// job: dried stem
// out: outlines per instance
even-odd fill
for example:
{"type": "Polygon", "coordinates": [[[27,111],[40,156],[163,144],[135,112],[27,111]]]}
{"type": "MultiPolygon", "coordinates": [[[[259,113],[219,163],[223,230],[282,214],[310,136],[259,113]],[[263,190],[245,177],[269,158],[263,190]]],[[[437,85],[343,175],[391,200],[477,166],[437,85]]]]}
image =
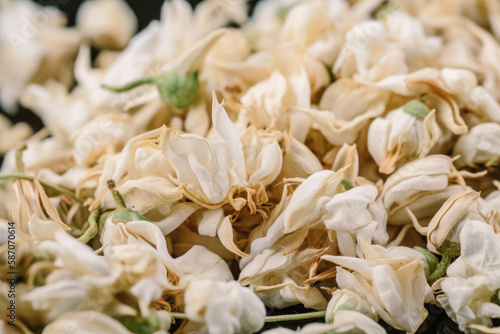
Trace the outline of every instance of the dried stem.
{"type": "Polygon", "coordinates": [[[153,78],[144,78],[129,83],[119,87],[115,87],[102,84],[101,87],[109,90],[115,92],[124,92],[145,84],[155,84],[157,79],[153,78]]]}
{"type": "Polygon", "coordinates": [[[116,190],[115,189],[116,184],[114,180],[112,179],[111,179],[107,181],[107,183],[108,189],[111,191],[114,199],[117,204],[118,208],[123,209],[123,208],[127,208],[124,200],[120,193],[116,190]]]}
{"type": "Polygon", "coordinates": [[[22,161],[22,155],[23,151],[28,147],[25,145],[23,145],[17,149],[16,150],[15,155],[16,167],[16,171],[19,173],[23,173],[25,172],[24,167],[24,165],[22,161]]]}
{"type": "Polygon", "coordinates": [[[324,318],[326,314],[326,311],[318,311],[316,312],[301,313],[295,314],[289,314],[273,316],[266,316],[265,321],[266,322],[270,322],[291,321],[302,320],[307,319],[324,318]]]}
{"type": "MultiPolygon", "coordinates": [[[[265,316],[265,322],[272,322],[293,321],[320,318],[324,318],[326,314],[326,311],[316,311],[318,312],[313,312],[293,314],[289,314],[273,316],[265,316]]],[[[182,319],[188,319],[185,313],[171,312],[170,314],[172,318],[184,320],[182,319]]]]}
{"type": "MultiPolygon", "coordinates": [[[[62,187],[45,181],[39,180],[38,180],[42,186],[52,189],[60,193],[65,194],[69,196],[79,203],[83,203],[85,200],[81,198],[76,196],[73,192],[67,189],[62,187]]],[[[0,174],[0,180],[11,179],[11,178],[16,179],[23,179],[31,181],[35,180],[34,179],[34,177],[30,175],[22,173],[6,173],[4,174],[0,174]]]]}
{"type": "Polygon", "coordinates": [[[448,267],[451,263],[451,257],[443,253],[441,261],[439,263],[436,267],[436,268],[429,277],[428,280],[429,284],[431,285],[437,281],[437,280],[445,275],[448,267]]]}
{"type": "Polygon", "coordinates": [[[89,226],[87,230],[78,238],[78,242],[79,241],[86,244],[87,243],[91,240],[97,235],[98,231],[97,219],[99,215],[99,211],[98,209],[91,211],[89,218],[88,217],[89,226]]]}

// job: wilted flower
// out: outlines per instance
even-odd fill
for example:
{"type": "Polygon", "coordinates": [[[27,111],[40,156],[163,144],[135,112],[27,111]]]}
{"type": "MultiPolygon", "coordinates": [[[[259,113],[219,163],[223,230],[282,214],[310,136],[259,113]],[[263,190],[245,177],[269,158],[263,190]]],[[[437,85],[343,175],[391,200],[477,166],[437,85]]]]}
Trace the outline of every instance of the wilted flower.
{"type": "Polygon", "coordinates": [[[379,172],[389,174],[394,171],[397,163],[401,161],[409,161],[426,156],[440,139],[441,135],[441,130],[436,122],[435,111],[431,111],[425,104],[418,100],[414,100],[405,104],[404,106],[389,112],[385,118],[377,118],[371,123],[368,134],[368,149],[371,155],[380,167],[379,172]],[[417,114],[420,110],[422,114],[417,114]]]}
{"type": "Polygon", "coordinates": [[[294,333],[303,334],[321,334],[335,332],[345,333],[374,334],[381,334],[387,332],[379,324],[364,314],[349,310],[340,310],[335,313],[333,323],[329,324],[317,323],[308,324],[302,328],[295,331],[283,328],[272,329],[264,332],[266,334],[290,334],[294,333]]]}
{"type": "Polygon", "coordinates": [[[350,272],[338,266],[336,279],[340,288],[350,290],[366,299],[382,319],[393,327],[412,332],[416,331],[427,315],[427,310],[423,307],[424,301],[431,301],[433,297],[426,280],[425,268],[427,264],[420,253],[414,250],[400,247],[386,249],[377,245],[371,245],[360,239],[365,259],[361,259],[339,256],[323,255],[323,259],[333,262],[352,271],[350,272]]]}
{"type": "MultiPolygon", "coordinates": [[[[463,179],[456,170],[451,159],[447,156],[443,155],[430,155],[430,156],[410,162],[400,168],[385,181],[381,196],[384,204],[389,213],[389,223],[390,221],[390,215],[394,212],[400,210],[428,194],[433,195],[445,190],[449,185],[449,181],[453,180],[465,187],[463,179]]],[[[435,202],[435,200],[430,200],[430,202],[435,202]]]]}
{"type": "Polygon", "coordinates": [[[195,323],[200,323],[198,333],[251,333],[260,329],[264,325],[265,309],[264,305],[260,299],[249,289],[241,286],[236,282],[219,282],[205,279],[193,281],[188,285],[185,294],[186,313],[187,317],[195,323]]]}
{"type": "MultiPolygon", "coordinates": [[[[206,0],[194,7],[186,0],[165,0],[158,19],[133,36],[139,22],[123,0],[95,0],[82,3],[73,29],[58,9],[21,0],[0,0],[0,104],[13,113],[18,103],[36,113],[45,127],[30,137],[31,129],[0,117],[0,154],[5,153],[0,175],[0,305],[3,310],[11,301],[13,261],[16,272],[17,327],[10,326],[5,317],[0,320],[0,330],[45,333],[65,332],[166,334],[174,319],[182,319],[178,333],[249,333],[259,331],[266,320],[266,307],[283,308],[297,305],[317,310],[306,314],[267,317],[267,321],[324,317],[324,323],[307,324],[299,333],[384,333],[379,318],[393,329],[416,333],[427,315],[425,303],[440,304],[464,332],[498,333],[494,319],[500,317],[500,275],[496,256],[500,249],[500,186],[499,179],[500,65],[500,5],[493,0],[419,1],[275,0],[260,1],[249,19],[246,0],[206,0]]],[[[280,327],[267,333],[290,333],[280,327]]]]}
{"type": "Polygon", "coordinates": [[[384,111],[388,97],[388,93],[359,83],[347,78],[342,78],[328,86],[322,96],[318,106],[320,110],[310,109],[299,109],[308,115],[313,123],[313,127],[318,129],[330,143],[338,145],[345,143],[352,144],[357,138],[360,132],[370,119],[380,116],[384,111]]]}
{"type": "Polygon", "coordinates": [[[496,144],[498,138],[500,134],[500,125],[496,123],[481,123],[472,128],[468,133],[460,137],[455,146],[453,151],[455,155],[460,155],[460,157],[457,161],[457,166],[477,167],[477,165],[485,165],[486,167],[495,166],[500,164],[500,150],[496,144]]]}
{"type": "Polygon", "coordinates": [[[478,333],[468,326],[474,324],[484,325],[488,327],[492,326],[492,318],[500,318],[500,307],[498,303],[498,292],[500,288],[500,269],[496,255],[500,249],[500,236],[494,233],[492,227],[482,222],[473,220],[465,223],[460,233],[461,256],[448,268],[447,276],[434,284],[433,289],[442,293],[438,295],[437,299],[445,309],[450,317],[459,323],[460,329],[468,333],[478,333]]]}
{"type": "Polygon", "coordinates": [[[224,110],[223,104],[219,104],[214,94],[213,99],[212,120],[215,130],[209,142],[203,137],[187,134],[178,134],[169,129],[163,144],[163,151],[176,169],[178,181],[185,184],[189,198],[203,205],[217,204],[225,200],[230,188],[236,186],[242,186],[246,183],[245,164],[241,142],[234,126],[224,110]]]}
{"type": "Polygon", "coordinates": [[[397,11],[386,18],[384,22],[376,21],[364,21],[351,28],[346,34],[346,41],[333,67],[333,72],[342,77],[358,77],[368,81],[377,81],[395,74],[403,74],[422,66],[427,61],[438,53],[441,47],[441,38],[433,36],[426,36],[422,23],[403,12],[397,11]],[[388,44],[388,40],[393,41],[388,44]]]}
{"type": "Polygon", "coordinates": [[[354,292],[347,290],[339,290],[334,291],[330,300],[327,307],[325,319],[327,323],[332,323],[335,317],[335,313],[342,310],[350,310],[358,312],[363,314],[377,322],[378,317],[374,309],[367,300],[361,297],[354,292]]]}

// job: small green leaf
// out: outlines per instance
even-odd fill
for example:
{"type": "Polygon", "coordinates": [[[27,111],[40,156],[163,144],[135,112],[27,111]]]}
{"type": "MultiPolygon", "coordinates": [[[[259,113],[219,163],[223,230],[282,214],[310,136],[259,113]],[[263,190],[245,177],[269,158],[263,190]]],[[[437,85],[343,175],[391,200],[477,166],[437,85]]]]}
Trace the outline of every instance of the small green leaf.
{"type": "Polygon", "coordinates": [[[352,189],[353,187],[353,186],[348,180],[344,179],[340,182],[343,185],[346,190],[346,191],[352,189]]]}
{"type": "Polygon", "coordinates": [[[131,210],[127,209],[119,209],[112,214],[112,220],[114,223],[121,222],[127,222],[132,220],[131,210]]]}
{"type": "Polygon", "coordinates": [[[433,254],[433,253],[426,249],[421,247],[415,246],[414,249],[418,251],[424,255],[429,266],[430,272],[430,274],[432,274],[436,268],[439,262],[439,260],[436,255],[433,254]]]}
{"type": "Polygon", "coordinates": [[[430,111],[429,107],[419,100],[414,100],[407,102],[403,107],[403,111],[417,118],[418,119],[422,119],[426,117],[430,111]]]}
{"type": "Polygon", "coordinates": [[[144,221],[149,221],[148,219],[141,214],[135,211],[132,211],[132,217],[134,221],[139,221],[137,220],[144,221]]]}
{"type": "Polygon", "coordinates": [[[99,223],[99,229],[101,233],[104,228],[105,222],[110,213],[113,216],[111,216],[113,223],[123,222],[124,223],[131,221],[138,221],[136,220],[145,221],[149,221],[148,219],[139,213],[130,209],[128,209],[124,200],[119,191],[115,189],[116,184],[114,180],[112,179],[107,181],[107,185],[111,192],[116,203],[117,203],[118,209],[106,214],[106,217],[101,217],[99,223]],[[104,223],[102,222],[104,219],[104,223]]]}
{"type": "Polygon", "coordinates": [[[179,109],[184,109],[192,102],[197,93],[199,86],[199,82],[197,73],[188,73],[185,77],[176,72],[170,71],[172,72],[166,72],[155,80],[161,98],[164,103],[179,109]]]}
{"type": "Polygon", "coordinates": [[[128,329],[132,332],[136,334],[151,334],[158,330],[160,326],[160,322],[157,314],[155,309],[150,309],[150,314],[148,318],[137,317],[131,316],[125,316],[120,318],[121,323],[128,329]]]}

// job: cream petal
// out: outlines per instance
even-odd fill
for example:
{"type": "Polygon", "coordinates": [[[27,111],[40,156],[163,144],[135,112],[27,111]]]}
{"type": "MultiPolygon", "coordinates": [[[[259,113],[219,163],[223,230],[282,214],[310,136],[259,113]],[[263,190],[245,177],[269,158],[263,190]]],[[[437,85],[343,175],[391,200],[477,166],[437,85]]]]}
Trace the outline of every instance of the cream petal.
{"type": "Polygon", "coordinates": [[[100,0],[98,1],[87,2],[80,6],[77,14],[76,23],[78,27],[85,37],[92,39],[95,44],[100,48],[121,48],[125,47],[137,28],[137,20],[133,12],[126,2],[117,0],[100,0]]]}
{"type": "Polygon", "coordinates": [[[85,334],[109,333],[126,334],[131,334],[131,332],[124,327],[120,322],[102,313],[95,311],[83,311],[79,312],[75,312],[67,313],[45,327],[42,333],[46,334],[64,332],[68,330],[77,330],[85,334]]]}

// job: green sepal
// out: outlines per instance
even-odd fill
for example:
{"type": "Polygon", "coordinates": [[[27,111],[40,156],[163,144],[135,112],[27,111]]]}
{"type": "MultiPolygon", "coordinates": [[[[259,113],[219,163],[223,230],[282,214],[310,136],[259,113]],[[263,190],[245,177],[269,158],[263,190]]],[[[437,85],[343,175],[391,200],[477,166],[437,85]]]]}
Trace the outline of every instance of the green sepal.
{"type": "Polygon", "coordinates": [[[131,221],[138,221],[136,220],[145,221],[150,221],[141,214],[128,208],[127,207],[125,202],[122,196],[119,191],[115,189],[115,181],[111,179],[112,180],[108,180],[108,187],[111,191],[117,205],[119,207],[110,213],[111,217],[113,223],[117,223],[120,222],[125,223],[131,221]]]}
{"type": "Polygon", "coordinates": [[[403,106],[403,111],[417,118],[418,119],[423,119],[427,116],[431,109],[420,100],[413,100],[408,102],[403,106]]]}
{"type": "Polygon", "coordinates": [[[192,102],[198,92],[199,86],[198,74],[196,72],[187,74],[185,77],[176,72],[171,71],[163,73],[163,74],[155,79],[155,83],[161,98],[164,103],[179,109],[184,109],[192,102]]]}
{"type": "Polygon", "coordinates": [[[199,86],[198,74],[195,72],[189,73],[184,76],[174,71],[168,71],[157,77],[150,77],[137,80],[120,87],[116,87],[105,85],[100,85],[104,88],[116,92],[124,92],[145,84],[154,84],[158,90],[161,98],[164,103],[179,109],[184,109],[192,102],[198,92],[199,86]]]}
{"type": "Polygon", "coordinates": [[[106,222],[111,214],[112,222],[116,224],[119,222],[125,223],[131,221],[150,221],[141,214],[135,211],[131,210],[127,208],[119,208],[115,210],[108,210],[103,212],[99,217],[98,227],[98,231],[99,235],[102,235],[106,222]]]}
{"type": "Polygon", "coordinates": [[[135,211],[125,208],[115,210],[112,214],[112,219],[113,223],[117,223],[120,222],[125,223],[131,221],[135,221],[139,220],[142,221],[149,221],[148,219],[139,213],[135,211]]]}

